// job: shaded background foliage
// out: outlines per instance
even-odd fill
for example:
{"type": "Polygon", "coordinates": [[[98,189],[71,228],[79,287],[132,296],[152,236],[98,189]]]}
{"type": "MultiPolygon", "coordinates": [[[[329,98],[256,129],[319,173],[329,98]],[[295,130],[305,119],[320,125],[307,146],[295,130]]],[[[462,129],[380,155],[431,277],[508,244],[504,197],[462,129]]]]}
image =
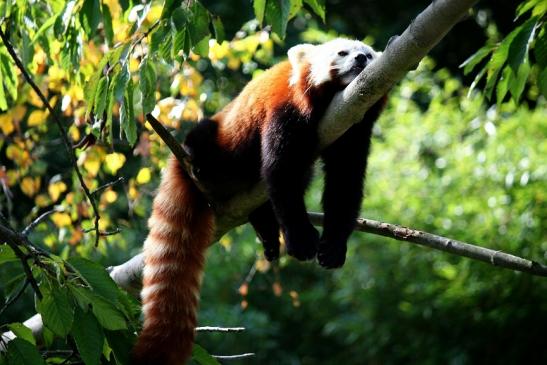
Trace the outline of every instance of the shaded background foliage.
{"type": "MultiPolygon", "coordinates": [[[[135,44],[125,65],[135,80],[135,122],[128,123],[114,104],[112,130],[100,128],[101,115],[92,121],[86,117],[87,108],[107,108],[85,88],[95,74],[101,75],[100,60],[117,41],[133,45],[131,35],[139,22],[148,30],[161,15],[163,2],[154,2],[148,13],[135,11],[140,4],[114,0],[102,2],[112,15],[113,34],[97,22],[98,32],[86,31],[82,21],[81,49],[63,51],[69,37],[53,26],[30,47],[29,42],[48,18],[48,7],[31,10],[36,25],[10,31],[31,72],[65,121],[72,142],[94,134],[98,143],[77,151],[78,162],[91,189],[122,176],[126,179],[98,194],[102,229],[122,228],[120,234],[103,238],[96,249],[93,235],[82,230],[92,226],[92,214],[72,171],[57,130],[28,86],[21,82],[0,115],[0,152],[1,212],[18,230],[52,207],[60,210],[30,234],[31,241],[63,258],[82,256],[106,266],[120,264],[141,250],[154,191],[169,151],[142,121],[142,106],[151,94],[161,120],[181,139],[201,116],[212,114],[234,96],[255,73],[285,57],[286,48],[299,42],[322,41],[341,34],[364,39],[381,49],[392,35],[399,33],[428,2],[326,1],[326,24],[306,6],[289,24],[285,40],[259,27],[249,1],[224,2],[204,1],[204,6],[223,21],[227,42],[210,43],[206,50],[196,48],[186,61],[166,62],[159,58],[146,58],[146,45],[135,44]],[[157,80],[147,94],[137,82],[136,74],[157,80]],[[143,59],[150,59],[153,71],[141,74],[143,59]],[[77,69],[65,59],[82,55],[77,69]]],[[[275,266],[265,262],[253,231],[245,225],[228,234],[209,250],[202,295],[200,325],[246,326],[248,331],[240,334],[199,334],[196,342],[215,354],[256,352],[257,356],[241,363],[281,364],[384,363],[544,363],[547,359],[542,333],[547,323],[547,285],[545,280],[371,235],[353,234],[345,267],[338,271],[325,271],[313,263],[300,263],[285,256],[275,266]]],[[[547,120],[546,102],[536,79],[543,66],[534,65],[519,104],[508,97],[493,105],[478,88],[467,95],[475,74],[464,75],[458,66],[485,43],[498,42],[524,21],[513,23],[517,3],[484,1],[448,35],[424,62],[392,91],[388,107],[376,126],[362,212],[364,217],[393,222],[543,261],[547,250],[545,194],[546,190],[547,120]]],[[[6,302],[25,280],[19,263],[0,253],[0,292],[6,302]]],[[[22,321],[36,312],[32,291],[27,289],[22,298],[1,314],[0,325],[22,321]]],[[[306,200],[311,210],[320,210],[321,176],[319,168],[306,200]]],[[[48,341],[48,349],[74,349],[72,337],[48,341]]],[[[118,310],[130,312],[134,305],[119,298],[118,310]]],[[[104,352],[102,363],[124,363],[104,352]]],[[[116,344],[107,328],[105,343],[114,348],[116,344]]],[[[130,330],[136,314],[124,313],[130,330]]],[[[50,7],[61,10],[64,2],[51,2],[50,7]]],[[[44,286],[48,276],[36,271],[44,286]]],[[[76,32],[74,23],[66,23],[66,29],[76,32]]],[[[3,69],[4,84],[9,74],[3,69]]],[[[544,26],[536,32],[545,35],[544,26]]]]}

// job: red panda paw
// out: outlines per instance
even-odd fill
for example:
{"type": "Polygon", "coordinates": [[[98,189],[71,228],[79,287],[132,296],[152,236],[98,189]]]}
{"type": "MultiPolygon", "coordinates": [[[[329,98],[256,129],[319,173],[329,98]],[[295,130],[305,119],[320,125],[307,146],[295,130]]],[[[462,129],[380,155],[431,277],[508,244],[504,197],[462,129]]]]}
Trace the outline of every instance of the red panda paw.
{"type": "Polygon", "coordinates": [[[328,269],[333,269],[342,267],[345,262],[347,247],[346,243],[335,242],[335,243],[322,240],[319,245],[318,250],[318,261],[321,266],[328,269]]]}
{"type": "Polygon", "coordinates": [[[285,241],[287,249],[287,253],[291,256],[301,261],[311,260],[315,258],[317,253],[317,248],[319,241],[319,234],[315,228],[311,224],[305,229],[300,229],[297,231],[285,234],[285,241]]]}

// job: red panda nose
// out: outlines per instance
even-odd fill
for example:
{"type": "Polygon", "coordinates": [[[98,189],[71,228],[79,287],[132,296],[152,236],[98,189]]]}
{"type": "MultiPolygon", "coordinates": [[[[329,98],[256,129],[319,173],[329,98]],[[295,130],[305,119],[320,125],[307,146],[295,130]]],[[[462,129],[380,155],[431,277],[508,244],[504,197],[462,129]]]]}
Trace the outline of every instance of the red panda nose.
{"type": "Polygon", "coordinates": [[[363,66],[366,64],[367,58],[365,54],[359,53],[355,58],[357,64],[363,66]]]}

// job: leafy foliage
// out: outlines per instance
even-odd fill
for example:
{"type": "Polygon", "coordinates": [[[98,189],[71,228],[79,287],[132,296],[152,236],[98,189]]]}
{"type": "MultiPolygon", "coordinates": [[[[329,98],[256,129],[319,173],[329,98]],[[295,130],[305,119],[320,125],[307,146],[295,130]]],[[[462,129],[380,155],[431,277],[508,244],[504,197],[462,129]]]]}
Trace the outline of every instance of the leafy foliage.
{"type": "Polygon", "coordinates": [[[535,75],[535,82],[531,80],[532,85],[538,88],[543,97],[547,97],[547,85],[545,81],[547,77],[547,61],[544,56],[547,51],[547,30],[546,23],[547,7],[544,1],[534,0],[529,0],[522,3],[517,10],[517,19],[529,16],[528,20],[518,26],[500,42],[496,44],[487,44],[466,60],[461,66],[467,74],[480,64],[483,59],[490,55],[490,59],[478,73],[469,92],[471,92],[481,79],[486,75],[485,95],[491,99],[495,87],[497,103],[501,104],[509,91],[515,103],[519,101],[524,90],[529,77],[535,75]],[[529,58],[534,49],[535,62],[529,58]]]}

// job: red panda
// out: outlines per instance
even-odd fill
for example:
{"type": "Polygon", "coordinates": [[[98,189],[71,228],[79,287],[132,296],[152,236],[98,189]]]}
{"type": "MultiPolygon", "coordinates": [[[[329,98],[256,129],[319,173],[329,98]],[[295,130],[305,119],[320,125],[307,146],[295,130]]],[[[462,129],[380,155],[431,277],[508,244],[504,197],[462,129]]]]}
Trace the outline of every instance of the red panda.
{"type": "MultiPolygon", "coordinates": [[[[344,39],[336,39],[320,45],[303,44],[290,48],[287,61],[281,62],[250,81],[234,100],[212,117],[201,121],[187,136],[183,146],[190,156],[193,173],[213,201],[220,202],[252,186],[262,179],[266,182],[269,200],[249,215],[249,220],[263,244],[267,259],[274,260],[279,256],[279,230],[283,234],[288,254],[300,260],[318,259],[319,264],[327,268],[341,267],[345,260],[347,239],[353,229],[362,199],[363,181],[372,127],[384,105],[384,101],[379,102],[364,115],[363,121],[355,125],[333,144],[321,152],[325,174],[325,190],[323,196],[324,226],[321,238],[308,219],[304,202],[304,194],[310,180],[312,165],[318,153],[317,126],[334,95],[350,83],[379,54],[362,42],[344,39]]],[[[142,294],[144,325],[133,352],[134,364],[183,364],[191,356],[205,251],[214,237],[214,214],[210,205],[175,159],[171,158],[164,172],[148,224],[150,231],[144,245],[145,263],[142,294]]]]}

